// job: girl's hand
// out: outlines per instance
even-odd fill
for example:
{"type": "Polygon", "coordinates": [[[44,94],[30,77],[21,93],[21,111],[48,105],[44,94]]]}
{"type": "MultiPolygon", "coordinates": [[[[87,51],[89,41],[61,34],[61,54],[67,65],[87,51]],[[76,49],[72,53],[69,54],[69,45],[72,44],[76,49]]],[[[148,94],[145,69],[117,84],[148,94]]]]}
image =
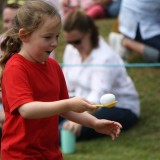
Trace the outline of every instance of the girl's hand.
{"type": "Polygon", "coordinates": [[[85,111],[93,112],[94,111],[99,108],[96,106],[92,106],[94,105],[90,102],[82,98],[78,97],[75,97],[68,100],[69,104],[68,102],[69,108],[70,110],[78,113],[81,113],[85,111]]]}
{"type": "Polygon", "coordinates": [[[94,126],[95,131],[99,133],[104,134],[111,136],[112,140],[113,140],[117,137],[118,137],[121,131],[122,126],[121,125],[120,123],[108,120],[102,119],[98,119],[97,121],[96,119],[95,128],[94,126]]]}
{"type": "Polygon", "coordinates": [[[82,126],[80,124],[67,120],[68,121],[64,122],[63,127],[62,125],[63,128],[68,130],[75,134],[77,136],[79,136],[81,131],[82,126]]]}

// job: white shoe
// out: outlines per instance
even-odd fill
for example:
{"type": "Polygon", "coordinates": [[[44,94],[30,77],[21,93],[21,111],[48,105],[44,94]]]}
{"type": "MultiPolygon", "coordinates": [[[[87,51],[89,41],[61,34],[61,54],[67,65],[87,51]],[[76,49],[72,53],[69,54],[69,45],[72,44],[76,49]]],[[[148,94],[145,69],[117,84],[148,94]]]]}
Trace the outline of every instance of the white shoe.
{"type": "Polygon", "coordinates": [[[112,32],[109,34],[108,41],[108,42],[113,49],[114,50],[115,50],[117,54],[119,54],[121,58],[125,59],[126,56],[128,51],[125,47],[122,46],[122,41],[124,37],[123,35],[118,33],[112,32]]]}

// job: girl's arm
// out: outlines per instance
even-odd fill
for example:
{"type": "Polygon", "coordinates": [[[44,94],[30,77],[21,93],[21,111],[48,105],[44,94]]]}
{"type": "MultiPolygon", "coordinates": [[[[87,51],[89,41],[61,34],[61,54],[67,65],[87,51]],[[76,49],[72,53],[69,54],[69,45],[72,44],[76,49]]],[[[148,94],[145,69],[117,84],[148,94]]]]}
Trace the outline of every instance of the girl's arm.
{"type": "MultiPolygon", "coordinates": [[[[86,112],[82,113],[68,112],[62,115],[64,116],[64,117],[69,119],[74,122],[79,123],[87,127],[92,128],[97,132],[103,134],[109,135],[112,137],[112,141],[113,140],[117,137],[119,136],[121,128],[122,128],[121,124],[117,122],[104,119],[98,119],[90,114],[86,112]]],[[[65,126],[65,123],[63,127],[64,128],[68,129],[68,126],[65,126]]]]}
{"type": "Polygon", "coordinates": [[[36,102],[31,102],[24,104],[18,108],[18,110],[21,116],[27,119],[45,118],[46,117],[53,116],[59,114],[66,113],[64,112],[72,111],[80,113],[86,111],[93,111],[98,108],[97,107],[93,107],[91,103],[86,100],[82,98],[76,97],[73,98],[64,100],[63,100],[52,102],[40,102],[34,101],[36,102]]]}
{"type": "Polygon", "coordinates": [[[97,118],[86,112],[82,113],[71,112],[67,112],[61,115],[63,116],[63,117],[69,120],[80,124],[90,128],[94,128],[94,123],[97,119],[97,118]]]}

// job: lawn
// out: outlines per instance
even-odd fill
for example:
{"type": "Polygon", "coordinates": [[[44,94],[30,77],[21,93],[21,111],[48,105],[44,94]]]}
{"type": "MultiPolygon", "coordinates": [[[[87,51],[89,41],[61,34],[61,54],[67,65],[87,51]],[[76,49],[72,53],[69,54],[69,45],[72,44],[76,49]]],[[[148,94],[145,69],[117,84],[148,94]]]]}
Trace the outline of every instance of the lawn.
{"type": "MultiPolygon", "coordinates": [[[[112,141],[109,137],[105,137],[100,139],[87,141],[82,141],[77,143],[76,147],[76,151],[74,154],[64,155],[65,160],[160,160],[160,151],[159,153],[160,145],[160,100],[159,96],[160,90],[160,79],[158,78],[160,75],[160,68],[156,67],[133,67],[127,68],[129,74],[133,79],[139,93],[141,101],[141,117],[138,123],[131,129],[125,132],[122,132],[119,138],[114,141],[112,141]]],[[[109,33],[114,27],[114,20],[101,20],[96,22],[99,27],[99,30],[106,40],[109,33]]],[[[61,35],[59,41],[59,45],[56,51],[56,59],[61,63],[64,48],[64,44],[63,35],[61,35]]],[[[136,62],[141,63],[142,59],[137,55],[133,57],[136,61],[132,60],[132,63],[136,62]]]]}

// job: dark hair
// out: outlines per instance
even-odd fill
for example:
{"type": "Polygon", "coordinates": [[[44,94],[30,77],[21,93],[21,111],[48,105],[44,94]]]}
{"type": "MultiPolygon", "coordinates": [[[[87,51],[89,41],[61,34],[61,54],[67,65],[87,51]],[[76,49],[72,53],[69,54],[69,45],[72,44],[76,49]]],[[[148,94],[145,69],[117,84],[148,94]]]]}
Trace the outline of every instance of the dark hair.
{"type": "Polygon", "coordinates": [[[69,13],[68,13],[64,20],[63,26],[63,30],[66,32],[69,32],[73,30],[77,30],[83,33],[87,33],[90,32],[91,34],[91,38],[90,36],[92,46],[95,48],[98,47],[98,40],[99,34],[98,29],[94,22],[94,21],[90,16],[86,15],[84,11],[79,9],[73,11],[69,13]]]}
{"type": "Polygon", "coordinates": [[[19,52],[21,48],[22,43],[20,39],[19,38],[18,33],[20,28],[24,28],[28,33],[26,34],[30,35],[36,30],[40,27],[40,25],[44,23],[46,16],[55,17],[61,24],[61,19],[59,14],[57,10],[51,5],[50,4],[45,2],[42,0],[32,0],[28,1],[17,10],[17,13],[14,19],[14,24],[13,28],[7,31],[3,36],[3,40],[1,44],[2,56],[0,59],[0,81],[2,78],[3,72],[5,65],[9,59],[12,55],[19,52]]]}

